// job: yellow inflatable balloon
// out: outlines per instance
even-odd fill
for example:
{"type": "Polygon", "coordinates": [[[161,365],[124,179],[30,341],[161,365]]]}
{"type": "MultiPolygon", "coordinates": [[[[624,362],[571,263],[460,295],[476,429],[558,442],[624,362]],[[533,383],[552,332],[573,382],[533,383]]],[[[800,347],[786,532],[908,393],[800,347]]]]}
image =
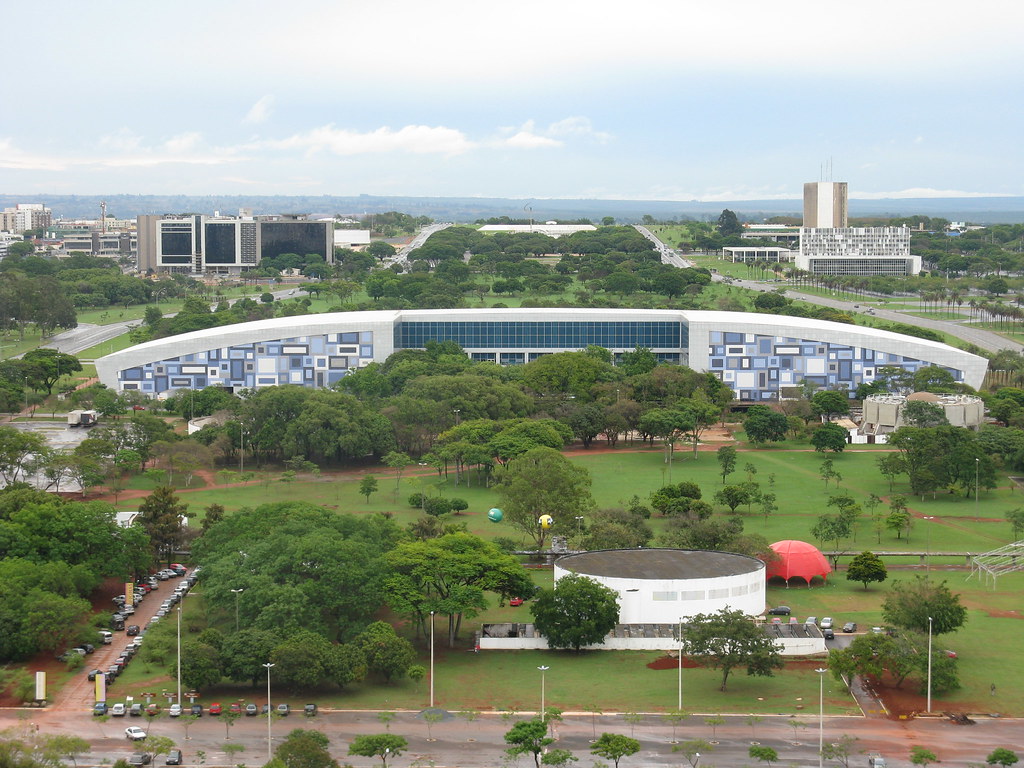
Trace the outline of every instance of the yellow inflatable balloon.
{"type": "Polygon", "coordinates": [[[544,529],[550,529],[553,525],[553,518],[549,515],[543,515],[537,520],[540,527],[544,529]]]}

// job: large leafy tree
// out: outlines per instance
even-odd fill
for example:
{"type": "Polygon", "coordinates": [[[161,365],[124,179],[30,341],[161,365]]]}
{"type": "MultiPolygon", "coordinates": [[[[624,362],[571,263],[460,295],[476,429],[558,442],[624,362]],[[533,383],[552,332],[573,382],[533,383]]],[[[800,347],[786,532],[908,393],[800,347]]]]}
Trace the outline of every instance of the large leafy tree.
{"type": "Polygon", "coordinates": [[[640,750],[640,741],[620,734],[603,733],[591,747],[591,752],[596,755],[611,760],[617,768],[621,758],[634,754],[640,750]]]}
{"type": "Polygon", "coordinates": [[[183,537],[183,522],[188,508],[188,504],[182,503],[170,486],[158,486],[139,506],[139,513],[135,520],[135,524],[143,528],[149,536],[155,558],[170,563],[174,551],[181,544],[183,537]]]}
{"type": "Polygon", "coordinates": [[[319,730],[296,729],[291,731],[275,751],[275,759],[281,762],[287,768],[338,768],[338,763],[329,753],[329,738],[319,730]]]}
{"type": "Polygon", "coordinates": [[[550,515],[557,525],[559,518],[569,521],[593,508],[594,501],[590,493],[591,478],[587,470],[572,463],[559,452],[545,447],[537,447],[514,459],[499,472],[496,489],[501,499],[506,521],[512,526],[525,533],[533,539],[538,549],[543,548],[547,532],[538,522],[543,515],[550,515]]]}
{"type": "Polygon", "coordinates": [[[870,582],[884,582],[888,576],[886,566],[878,556],[871,552],[865,551],[853,558],[848,565],[846,575],[847,580],[861,582],[866,590],[870,582]]]}
{"type": "Polygon", "coordinates": [[[960,601],[960,596],[952,593],[945,581],[938,582],[917,575],[912,581],[896,581],[891,585],[882,605],[883,617],[888,623],[923,633],[931,632],[938,635],[956,631],[967,621],[967,611],[960,601]]]}
{"type": "Polygon", "coordinates": [[[403,542],[386,555],[386,561],[392,575],[385,582],[386,600],[393,610],[415,620],[418,632],[425,628],[425,623],[431,612],[447,616],[449,645],[454,645],[463,617],[472,618],[486,607],[486,592],[494,592],[504,597],[527,596],[535,589],[524,568],[516,558],[503,552],[493,543],[467,533],[458,532],[422,541],[403,542]]]}
{"type": "Polygon", "coordinates": [[[537,630],[543,634],[552,648],[570,648],[578,652],[582,646],[602,643],[609,632],[613,630],[619,619],[618,596],[615,591],[585,576],[570,574],[558,580],[552,590],[543,590],[531,605],[531,610],[537,630]]]}
{"type": "Polygon", "coordinates": [[[383,602],[383,584],[389,573],[383,554],[394,547],[402,533],[396,524],[380,515],[349,515],[295,501],[241,509],[210,528],[193,546],[193,555],[204,567],[204,598],[213,608],[233,614],[236,600],[232,589],[245,589],[240,605],[241,624],[285,635],[300,629],[310,629],[330,639],[355,637],[383,602]]]}
{"type": "Polygon", "coordinates": [[[504,736],[505,742],[510,745],[506,752],[510,757],[515,758],[523,754],[531,754],[535,762],[535,768],[540,768],[540,755],[545,748],[554,742],[554,739],[548,736],[548,726],[541,718],[536,718],[529,720],[517,722],[504,736]]]}
{"type": "Polygon", "coordinates": [[[356,639],[356,643],[363,653],[368,671],[378,674],[388,682],[394,678],[404,676],[416,658],[415,649],[409,641],[399,636],[391,625],[382,621],[377,621],[367,627],[356,639]]]}
{"type": "Polygon", "coordinates": [[[77,357],[47,348],[38,348],[24,354],[23,361],[31,365],[36,376],[28,382],[33,386],[40,389],[46,388],[47,395],[52,394],[53,387],[60,378],[82,370],[82,366],[77,357]]]}
{"type": "Polygon", "coordinates": [[[350,744],[348,754],[353,755],[371,757],[379,757],[382,762],[382,768],[387,768],[387,761],[392,758],[398,758],[408,747],[408,742],[404,737],[394,734],[382,734],[360,735],[355,737],[350,744]]]}
{"type": "Polygon", "coordinates": [[[780,441],[784,439],[788,426],[788,421],[784,414],[773,411],[766,406],[756,405],[749,408],[744,423],[744,431],[751,442],[757,444],[780,441]]]}
{"type": "Polygon", "coordinates": [[[713,614],[702,614],[692,618],[684,629],[684,647],[687,655],[703,666],[721,671],[722,679],[720,690],[725,691],[729,675],[734,669],[745,666],[748,675],[763,676],[772,676],[773,670],[782,668],[784,663],[775,642],[742,611],[723,609],[713,614]]]}

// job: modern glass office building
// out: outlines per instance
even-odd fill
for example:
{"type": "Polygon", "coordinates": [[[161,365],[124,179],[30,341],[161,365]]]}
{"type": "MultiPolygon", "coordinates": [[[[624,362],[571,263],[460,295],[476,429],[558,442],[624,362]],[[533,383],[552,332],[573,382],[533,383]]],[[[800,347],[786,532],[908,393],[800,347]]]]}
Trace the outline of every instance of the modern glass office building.
{"type": "Polygon", "coordinates": [[[380,363],[396,350],[423,348],[429,340],[458,342],[470,357],[506,365],[527,363],[547,353],[579,350],[596,344],[616,355],[646,346],[660,359],[716,374],[742,401],[776,400],[782,389],[808,379],[821,387],[855,390],[859,383],[873,381],[880,367],[893,366],[913,371],[932,364],[948,369],[956,380],[980,387],[988,361],[944,344],[864,327],[787,316],[746,313],[662,310],[532,309],[420,310],[338,313],[273,319],[202,330],[137,345],[96,361],[102,383],[119,390],[137,390],[155,398],[175,390],[220,386],[233,390],[287,384],[317,387],[331,386],[348,373],[376,361],[380,363]]]}

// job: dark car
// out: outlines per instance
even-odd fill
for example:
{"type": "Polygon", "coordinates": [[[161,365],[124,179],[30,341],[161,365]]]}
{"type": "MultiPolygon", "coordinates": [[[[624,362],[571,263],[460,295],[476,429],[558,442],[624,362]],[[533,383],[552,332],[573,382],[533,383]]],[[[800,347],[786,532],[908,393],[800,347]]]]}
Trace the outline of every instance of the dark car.
{"type": "Polygon", "coordinates": [[[772,608],[768,611],[768,615],[772,615],[787,616],[791,614],[791,610],[789,606],[780,605],[782,606],[776,606],[772,608]]]}
{"type": "Polygon", "coordinates": [[[93,716],[104,716],[108,714],[108,707],[106,702],[96,702],[93,707],[93,716]]]}
{"type": "Polygon", "coordinates": [[[129,710],[129,716],[137,717],[142,716],[143,712],[143,705],[138,702],[132,704],[129,710]]]}
{"type": "Polygon", "coordinates": [[[152,754],[145,752],[135,752],[130,755],[127,762],[131,766],[142,766],[150,764],[152,760],[152,754]]]}
{"type": "Polygon", "coordinates": [[[832,640],[835,638],[834,629],[823,629],[823,635],[824,639],[828,640],[832,640]]]}
{"type": "Polygon", "coordinates": [[[140,626],[136,624],[133,624],[126,627],[126,635],[131,636],[137,636],[140,632],[140,626]]]}
{"type": "Polygon", "coordinates": [[[286,703],[282,703],[276,706],[276,711],[279,716],[288,716],[290,713],[290,705],[286,703]]]}
{"type": "Polygon", "coordinates": [[[203,713],[203,709],[202,705],[198,704],[192,704],[190,708],[190,714],[199,717],[201,717],[203,713]]]}
{"type": "Polygon", "coordinates": [[[91,654],[95,651],[95,647],[89,643],[85,643],[81,646],[87,654],[91,654]]]}
{"type": "Polygon", "coordinates": [[[182,753],[180,749],[173,749],[169,751],[166,759],[165,764],[177,766],[182,764],[182,753]]]}
{"type": "Polygon", "coordinates": [[[304,712],[305,716],[310,717],[317,715],[317,704],[306,704],[304,707],[304,712]]]}
{"type": "Polygon", "coordinates": [[[94,669],[89,671],[88,676],[88,681],[94,681],[97,676],[103,674],[103,671],[98,669],[94,669]]]}
{"type": "Polygon", "coordinates": [[[247,703],[245,706],[245,716],[256,716],[259,712],[258,706],[253,703],[247,703]]]}
{"type": "Polygon", "coordinates": [[[854,622],[848,622],[843,625],[842,630],[845,633],[852,633],[857,631],[857,624],[854,622]]]}
{"type": "Polygon", "coordinates": [[[270,706],[267,704],[263,704],[260,709],[261,715],[267,715],[270,711],[270,706]]]}

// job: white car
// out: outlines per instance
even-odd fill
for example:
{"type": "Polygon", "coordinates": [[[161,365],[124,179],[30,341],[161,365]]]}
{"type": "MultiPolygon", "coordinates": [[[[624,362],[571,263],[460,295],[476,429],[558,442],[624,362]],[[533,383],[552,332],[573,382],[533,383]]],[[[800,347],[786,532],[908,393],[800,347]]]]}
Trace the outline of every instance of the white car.
{"type": "Polygon", "coordinates": [[[822,630],[829,629],[833,629],[833,619],[830,617],[823,617],[819,625],[822,630]]]}
{"type": "Polygon", "coordinates": [[[131,726],[125,729],[125,735],[127,739],[135,741],[146,739],[146,733],[142,728],[135,726],[131,726]]]}
{"type": "Polygon", "coordinates": [[[170,717],[179,717],[182,713],[182,708],[180,704],[176,703],[170,706],[168,713],[170,717]]]}
{"type": "Polygon", "coordinates": [[[114,717],[123,717],[126,715],[127,711],[126,705],[123,703],[115,703],[110,710],[110,715],[114,717]]]}

